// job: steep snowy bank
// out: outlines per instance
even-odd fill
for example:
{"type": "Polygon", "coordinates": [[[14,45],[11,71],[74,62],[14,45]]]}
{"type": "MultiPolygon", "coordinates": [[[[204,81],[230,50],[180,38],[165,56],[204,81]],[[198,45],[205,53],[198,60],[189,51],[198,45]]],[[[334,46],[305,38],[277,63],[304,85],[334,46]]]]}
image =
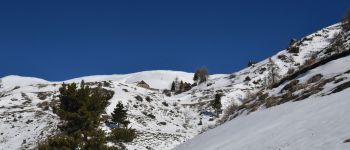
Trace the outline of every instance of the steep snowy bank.
{"type": "Polygon", "coordinates": [[[350,149],[350,143],[343,143],[346,139],[350,139],[350,103],[349,99],[350,95],[350,88],[342,92],[334,94],[328,96],[311,98],[297,102],[289,103],[252,113],[246,116],[241,116],[214,129],[204,133],[175,148],[177,150],[232,150],[236,149],[243,150],[294,150],[298,149],[319,150],[341,150],[350,149]]]}

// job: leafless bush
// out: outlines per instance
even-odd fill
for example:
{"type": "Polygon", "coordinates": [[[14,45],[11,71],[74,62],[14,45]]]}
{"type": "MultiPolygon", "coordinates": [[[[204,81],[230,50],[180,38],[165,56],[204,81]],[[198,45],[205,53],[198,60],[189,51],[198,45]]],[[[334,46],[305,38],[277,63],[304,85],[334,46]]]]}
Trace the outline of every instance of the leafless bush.
{"type": "Polygon", "coordinates": [[[342,28],[347,31],[350,30],[350,10],[348,10],[348,11],[344,17],[342,19],[342,28]]]}
{"type": "Polygon", "coordinates": [[[307,80],[307,83],[311,84],[309,83],[314,83],[320,80],[322,80],[320,79],[324,76],[321,74],[317,74],[313,76],[307,80]]]}
{"type": "Polygon", "coordinates": [[[288,75],[293,74],[295,71],[295,69],[293,68],[289,68],[287,72],[288,75]]]}
{"type": "Polygon", "coordinates": [[[224,112],[223,115],[218,122],[221,124],[227,121],[231,120],[237,109],[238,108],[236,104],[233,103],[227,107],[224,112]]]}

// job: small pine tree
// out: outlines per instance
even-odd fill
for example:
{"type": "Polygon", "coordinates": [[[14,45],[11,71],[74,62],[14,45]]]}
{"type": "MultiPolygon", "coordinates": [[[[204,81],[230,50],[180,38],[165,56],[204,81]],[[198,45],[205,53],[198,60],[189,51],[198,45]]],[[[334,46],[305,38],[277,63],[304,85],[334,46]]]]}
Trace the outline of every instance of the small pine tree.
{"type": "Polygon", "coordinates": [[[171,85],[171,91],[175,91],[176,87],[175,82],[174,80],[171,85]]]}
{"type": "Polygon", "coordinates": [[[112,114],[112,121],[116,123],[117,123],[118,129],[120,126],[120,124],[124,125],[124,127],[128,127],[126,126],[131,122],[127,121],[127,109],[124,109],[124,105],[119,101],[114,110],[112,114]]]}
{"type": "Polygon", "coordinates": [[[197,70],[194,75],[193,80],[196,82],[198,82],[199,79],[198,70],[197,70]]]}
{"type": "Polygon", "coordinates": [[[215,93],[215,98],[214,99],[211,103],[211,107],[215,110],[215,114],[217,115],[217,118],[219,114],[219,110],[220,110],[222,106],[221,101],[222,94],[218,93],[216,95],[215,93]]]}
{"type": "Polygon", "coordinates": [[[179,86],[179,92],[183,92],[184,90],[184,83],[181,79],[179,86]]]}

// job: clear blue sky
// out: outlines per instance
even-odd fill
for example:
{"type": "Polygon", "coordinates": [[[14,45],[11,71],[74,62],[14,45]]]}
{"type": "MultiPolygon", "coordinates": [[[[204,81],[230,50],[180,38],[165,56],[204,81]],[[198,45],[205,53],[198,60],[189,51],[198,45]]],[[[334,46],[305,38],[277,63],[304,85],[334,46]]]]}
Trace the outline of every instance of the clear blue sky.
{"type": "Polygon", "coordinates": [[[285,48],[291,38],[299,38],[322,28],[338,22],[350,6],[350,0],[292,0],[288,1],[274,0],[267,1],[259,0],[202,1],[178,0],[174,1],[166,0],[157,1],[149,0],[77,1],[79,0],[61,1],[44,0],[40,1],[32,1],[2,0],[0,6],[0,76],[11,75],[33,76],[56,81],[82,76],[101,74],[121,74],[147,70],[177,70],[193,72],[196,68],[206,65],[211,73],[231,73],[243,68],[247,65],[248,60],[261,60],[285,48]]]}

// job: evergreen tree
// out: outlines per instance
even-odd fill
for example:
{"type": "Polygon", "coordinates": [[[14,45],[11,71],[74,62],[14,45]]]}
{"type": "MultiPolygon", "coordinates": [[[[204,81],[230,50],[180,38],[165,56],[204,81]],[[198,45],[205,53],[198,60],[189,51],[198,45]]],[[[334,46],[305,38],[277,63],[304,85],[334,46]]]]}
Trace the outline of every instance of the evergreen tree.
{"type": "Polygon", "coordinates": [[[77,88],[77,84],[74,83],[70,84],[63,84],[61,88],[59,89],[60,93],[59,97],[60,103],[57,113],[63,122],[63,125],[59,127],[62,131],[60,134],[50,137],[45,141],[38,146],[38,150],[52,150],[71,149],[94,150],[98,150],[117,149],[113,147],[107,147],[106,144],[105,133],[101,130],[97,130],[100,120],[100,116],[108,105],[108,100],[113,97],[114,91],[109,91],[104,89],[100,86],[96,88],[91,88],[82,81],[79,88],[77,88]]]}
{"type": "Polygon", "coordinates": [[[85,84],[83,80],[80,85],[80,90],[75,83],[69,84],[63,84],[61,88],[59,89],[60,93],[59,97],[60,99],[60,106],[58,111],[58,115],[59,115],[61,119],[66,121],[63,127],[65,131],[69,133],[73,133],[78,130],[82,131],[86,131],[91,130],[97,127],[99,123],[100,116],[103,112],[106,106],[108,106],[108,100],[115,94],[99,87],[91,89],[91,88],[85,84]]]}
{"type": "Polygon", "coordinates": [[[218,93],[216,95],[215,93],[215,98],[214,99],[211,103],[211,107],[214,109],[217,116],[217,118],[219,114],[219,110],[220,110],[222,106],[221,101],[222,94],[218,93]]]}
{"type": "Polygon", "coordinates": [[[184,90],[184,83],[181,79],[179,86],[179,92],[183,92],[184,90]]]}
{"type": "Polygon", "coordinates": [[[175,81],[173,81],[171,85],[171,91],[175,91],[176,87],[175,88],[176,84],[175,86],[175,81]]]}
{"type": "Polygon", "coordinates": [[[116,123],[117,123],[119,129],[120,125],[120,124],[124,125],[126,128],[129,123],[129,121],[127,121],[127,109],[124,109],[124,105],[119,101],[114,110],[112,114],[112,121],[116,123]]]}
{"type": "Polygon", "coordinates": [[[193,80],[196,82],[198,82],[199,79],[198,70],[197,70],[194,75],[193,80]]]}
{"type": "Polygon", "coordinates": [[[190,83],[185,83],[185,91],[189,91],[192,87],[190,83]]]}

